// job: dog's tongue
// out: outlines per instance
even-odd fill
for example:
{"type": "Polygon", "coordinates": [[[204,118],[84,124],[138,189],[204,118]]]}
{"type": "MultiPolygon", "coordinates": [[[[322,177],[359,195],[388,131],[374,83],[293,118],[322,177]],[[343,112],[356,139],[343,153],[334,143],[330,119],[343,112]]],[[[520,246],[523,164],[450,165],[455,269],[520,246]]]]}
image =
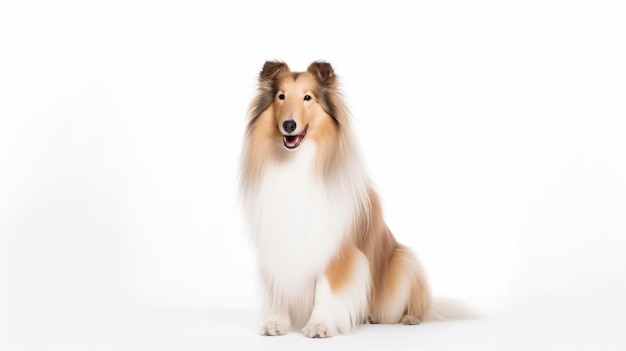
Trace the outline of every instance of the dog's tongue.
{"type": "Polygon", "coordinates": [[[301,139],[301,135],[295,135],[291,136],[284,136],[284,141],[286,146],[290,147],[294,147],[298,145],[300,143],[301,139]]]}
{"type": "Polygon", "coordinates": [[[293,149],[299,146],[305,136],[308,129],[308,125],[300,134],[296,135],[284,135],[283,137],[284,145],[288,148],[293,149]]]}

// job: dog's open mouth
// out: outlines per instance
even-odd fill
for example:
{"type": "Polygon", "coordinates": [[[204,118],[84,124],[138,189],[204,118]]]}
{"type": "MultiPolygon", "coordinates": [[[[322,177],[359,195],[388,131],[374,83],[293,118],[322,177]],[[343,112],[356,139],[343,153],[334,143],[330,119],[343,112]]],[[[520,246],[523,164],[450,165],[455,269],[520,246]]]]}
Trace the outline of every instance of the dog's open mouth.
{"type": "Polygon", "coordinates": [[[300,146],[300,145],[306,134],[308,129],[308,124],[301,133],[296,135],[283,135],[283,142],[285,147],[289,149],[294,149],[300,146]]]}

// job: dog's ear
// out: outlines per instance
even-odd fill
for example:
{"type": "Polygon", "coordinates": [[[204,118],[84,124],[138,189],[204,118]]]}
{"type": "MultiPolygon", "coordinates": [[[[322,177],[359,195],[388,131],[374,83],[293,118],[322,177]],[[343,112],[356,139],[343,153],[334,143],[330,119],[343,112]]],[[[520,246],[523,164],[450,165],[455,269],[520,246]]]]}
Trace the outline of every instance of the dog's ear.
{"type": "Polygon", "coordinates": [[[330,63],[325,62],[321,61],[316,61],[309,65],[307,71],[315,76],[317,80],[321,83],[331,83],[335,76],[333,69],[330,63]]]}
{"type": "Polygon", "coordinates": [[[271,85],[274,80],[283,72],[289,72],[289,67],[284,62],[276,61],[266,61],[260,74],[260,82],[271,85]]]}
{"type": "Polygon", "coordinates": [[[284,62],[276,61],[267,61],[264,65],[262,71],[260,72],[259,79],[258,93],[251,106],[249,113],[251,117],[251,121],[249,123],[249,127],[253,124],[257,117],[271,105],[275,97],[276,92],[278,88],[278,78],[283,74],[289,72],[289,67],[284,62]]]}

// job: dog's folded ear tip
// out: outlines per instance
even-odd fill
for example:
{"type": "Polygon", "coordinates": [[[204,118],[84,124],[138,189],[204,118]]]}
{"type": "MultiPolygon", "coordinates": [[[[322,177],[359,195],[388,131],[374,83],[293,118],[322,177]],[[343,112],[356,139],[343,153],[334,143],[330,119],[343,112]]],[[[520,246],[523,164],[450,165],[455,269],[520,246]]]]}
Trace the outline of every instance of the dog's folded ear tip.
{"type": "Polygon", "coordinates": [[[264,63],[263,68],[260,74],[260,79],[267,79],[271,80],[278,76],[281,71],[289,71],[289,68],[286,63],[276,60],[269,60],[264,63]]]}
{"type": "Polygon", "coordinates": [[[311,63],[307,69],[307,71],[311,73],[321,82],[325,82],[330,79],[334,77],[335,75],[332,65],[330,63],[323,61],[316,61],[311,63]]]}

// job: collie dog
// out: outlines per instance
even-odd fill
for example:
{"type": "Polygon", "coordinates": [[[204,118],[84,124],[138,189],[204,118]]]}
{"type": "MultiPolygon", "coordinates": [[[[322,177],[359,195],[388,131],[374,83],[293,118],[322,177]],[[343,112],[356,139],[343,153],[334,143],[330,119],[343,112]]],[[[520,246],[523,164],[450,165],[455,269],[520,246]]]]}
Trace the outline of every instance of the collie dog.
{"type": "Polygon", "coordinates": [[[260,72],[258,93],[251,104],[242,158],[241,181],[244,211],[252,238],[258,252],[261,280],[265,291],[261,331],[262,335],[282,335],[296,327],[309,337],[330,337],[339,333],[347,333],[360,323],[391,323],[418,324],[423,320],[431,305],[430,291],[423,271],[412,251],[397,242],[384,222],[380,201],[366,172],[351,131],[349,114],[338,88],[337,78],[331,65],[325,62],[314,62],[303,72],[292,72],[284,62],[267,61],[260,72]]]}

